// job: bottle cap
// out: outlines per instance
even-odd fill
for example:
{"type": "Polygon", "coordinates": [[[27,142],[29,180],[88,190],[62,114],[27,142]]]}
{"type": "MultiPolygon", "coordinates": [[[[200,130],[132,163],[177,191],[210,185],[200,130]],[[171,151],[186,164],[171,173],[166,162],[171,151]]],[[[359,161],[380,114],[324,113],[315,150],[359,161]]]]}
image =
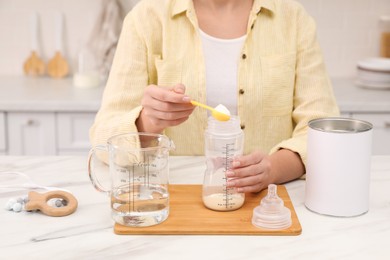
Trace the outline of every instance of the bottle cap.
{"type": "Polygon", "coordinates": [[[259,206],[255,207],[253,211],[252,224],[257,227],[268,229],[285,229],[291,226],[292,222],[291,217],[291,212],[288,208],[284,206],[284,202],[277,194],[277,186],[274,184],[270,184],[268,187],[268,194],[261,201],[259,206]]]}

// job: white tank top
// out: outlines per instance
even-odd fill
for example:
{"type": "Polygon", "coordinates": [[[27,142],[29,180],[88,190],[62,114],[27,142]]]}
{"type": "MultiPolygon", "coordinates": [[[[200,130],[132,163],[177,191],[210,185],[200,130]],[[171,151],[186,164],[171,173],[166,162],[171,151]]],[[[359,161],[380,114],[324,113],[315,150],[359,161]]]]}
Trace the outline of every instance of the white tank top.
{"type": "Polygon", "coordinates": [[[207,105],[214,107],[220,104],[226,106],[233,115],[237,115],[237,98],[238,94],[237,79],[238,63],[240,55],[246,36],[247,35],[234,39],[221,39],[213,37],[200,30],[206,71],[206,87],[207,105]]]}

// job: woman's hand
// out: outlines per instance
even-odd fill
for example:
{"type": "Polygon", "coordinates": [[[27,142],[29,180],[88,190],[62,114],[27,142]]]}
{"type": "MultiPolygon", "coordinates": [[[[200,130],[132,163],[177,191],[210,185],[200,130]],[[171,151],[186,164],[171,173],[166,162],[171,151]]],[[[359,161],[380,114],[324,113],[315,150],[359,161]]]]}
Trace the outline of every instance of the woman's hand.
{"type": "Polygon", "coordinates": [[[272,164],[268,155],[259,151],[257,151],[248,155],[236,157],[232,163],[232,169],[226,172],[226,176],[228,179],[227,187],[236,187],[238,192],[258,192],[268,187],[268,185],[272,183],[271,176],[271,172],[272,164]]]}
{"type": "Polygon", "coordinates": [[[291,150],[285,149],[282,149],[270,155],[257,151],[247,155],[236,157],[232,163],[232,169],[226,172],[226,176],[228,179],[227,187],[236,187],[238,192],[258,192],[268,187],[270,183],[277,184],[284,183],[298,178],[304,174],[305,168],[299,155],[291,150]]]}
{"type": "Polygon", "coordinates": [[[148,86],[145,91],[141,103],[143,108],[136,123],[137,125],[138,131],[143,132],[161,133],[165,128],[175,126],[180,124],[187,120],[195,107],[190,102],[190,98],[185,95],[185,86],[181,84],[178,84],[172,87],[164,87],[152,85],[148,86]]]}

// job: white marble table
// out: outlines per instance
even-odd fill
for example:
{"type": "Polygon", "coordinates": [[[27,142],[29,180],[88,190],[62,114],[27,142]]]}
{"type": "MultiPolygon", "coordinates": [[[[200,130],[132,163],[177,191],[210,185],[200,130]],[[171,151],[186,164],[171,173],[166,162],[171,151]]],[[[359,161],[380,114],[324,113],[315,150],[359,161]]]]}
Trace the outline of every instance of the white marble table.
{"type": "MultiPolygon", "coordinates": [[[[109,199],[106,195],[98,193],[91,185],[86,169],[86,157],[8,157],[2,156],[0,160],[0,174],[6,171],[18,171],[28,174],[33,181],[41,185],[58,187],[68,189],[77,197],[79,204],[77,211],[71,215],[57,218],[45,216],[38,212],[32,213],[25,212],[17,213],[4,210],[0,210],[0,259],[211,259],[361,259],[390,259],[390,156],[373,156],[372,161],[370,205],[369,212],[359,217],[343,218],[324,216],[311,212],[304,207],[305,181],[299,180],[286,184],[289,193],[302,227],[302,234],[297,236],[213,236],[171,235],[167,236],[149,235],[128,235],[122,236],[113,234],[113,222],[110,217],[109,199]]],[[[201,184],[205,163],[202,157],[171,157],[170,183],[201,184]]],[[[9,199],[27,194],[26,190],[4,189],[0,190],[0,202],[3,206],[9,199]]]]}

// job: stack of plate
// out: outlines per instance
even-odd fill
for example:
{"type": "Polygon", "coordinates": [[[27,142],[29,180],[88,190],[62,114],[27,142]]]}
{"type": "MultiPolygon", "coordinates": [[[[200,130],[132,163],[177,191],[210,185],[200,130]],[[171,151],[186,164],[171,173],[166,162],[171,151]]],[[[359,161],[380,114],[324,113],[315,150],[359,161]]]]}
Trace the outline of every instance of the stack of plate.
{"type": "Polygon", "coordinates": [[[360,86],[368,88],[383,89],[390,89],[390,58],[371,58],[358,62],[357,67],[357,81],[356,83],[360,86]]]}

